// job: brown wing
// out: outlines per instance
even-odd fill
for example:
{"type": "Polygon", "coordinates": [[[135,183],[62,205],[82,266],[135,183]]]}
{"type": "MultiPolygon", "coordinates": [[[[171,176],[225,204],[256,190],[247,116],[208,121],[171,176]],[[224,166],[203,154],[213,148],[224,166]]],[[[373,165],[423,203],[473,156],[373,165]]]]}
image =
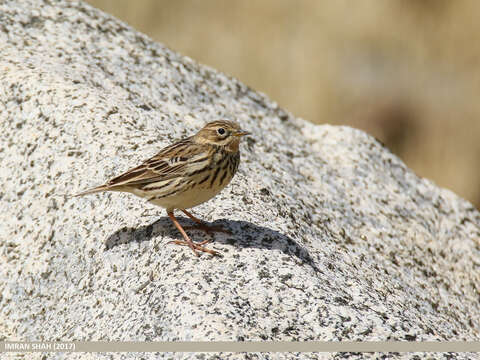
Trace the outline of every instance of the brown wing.
{"type": "Polygon", "coordinates": [[[129,186],[139,186],[160,181],[162,181],[189,174],[200,166],[205,166],[210,164],[210,158],[208,153],[208,149],[205,145],[193,143],[190,137],[165,148],[157,154],[140,165],[108,181],[105,186],[109,188],[129,186]]]}
{"type": "Polygon", "coordinates": [[[122,188],[129,187],[139,187],[159,181],[169,180],[176,177],[187,176],[202,171],[211,165],[212,159],[209,147],[203,144],[198,144],[192,141],[192,136],[171,145],[163,149],[157,154],[140,165],[110,180],[105,184],[82,192],[73,196],[82,196],[88,194],[105,191],[123,191],[122,188]]]}

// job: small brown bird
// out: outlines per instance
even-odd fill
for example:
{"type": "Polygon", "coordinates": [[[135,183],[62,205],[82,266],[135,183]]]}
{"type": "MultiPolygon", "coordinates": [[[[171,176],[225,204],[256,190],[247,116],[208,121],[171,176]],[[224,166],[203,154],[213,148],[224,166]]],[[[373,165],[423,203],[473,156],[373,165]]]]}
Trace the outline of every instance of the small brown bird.
{"type": "Polygon", "coordinates": [[[183,236],[184,241],[177,240],[172,242],[176,244],[189,246],[198,257],[197,250],[214,255],[218,253],[202,246],[210,241],[197,243],[192,241],[174,216],[174,209],[179,209],[198,224],[197,227],[209,233],[215,231],[228,232],[218,227],[208,226],[185,209],[196,206],[212,198],[222,190],[232,179],[238,168],[240,160],[239,144],[242,136],[250,134],[233,121],[219,120],[208,123],[196,134],[166,147],[157,154],[140,165],[110,180],[105,184],[82,192],[74,196],[81,196],[93,193],[108,191],[128,192],[143,198],[156,205],[166,208],[169,217],[183,236]]]}

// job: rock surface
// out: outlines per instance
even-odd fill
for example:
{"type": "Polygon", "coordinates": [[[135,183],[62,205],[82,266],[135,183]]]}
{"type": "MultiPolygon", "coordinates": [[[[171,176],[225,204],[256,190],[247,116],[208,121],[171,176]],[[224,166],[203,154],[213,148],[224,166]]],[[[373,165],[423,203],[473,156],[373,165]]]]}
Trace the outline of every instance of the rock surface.
{"type": "MultiPolygon", "coordinates": [[[[470,203],[412,173],[398,158],[367,134],[347,127],[317,126],[293,117],[264,96],[226,76],[167,49],[115,19],[84,4],[66,1],[30,1],[4,1],[0,5],[0,181],[2,188],[0,195],[0,340],[218,340],[372,340],[480,340],[479,267],[480,214],[470,203]],[[235,119],[254,134],[242,147],[242,164],[231,184],[217,197],[193,210],[200,217],[229,228],[233,235],[216,234],[210,247],[222,253],[223,257],[196,256],[187,248],[165,244],[180,237],[163,210],[127,194],[106,194],[77,198],[63,196],[99,184],[156,153],[162,147],[199,129],[205,122],[220,118],[235,119]]],[[[194,240],[204,240],[204,233],[190,232],[194,240]]],[[[223,354],[230,359],[241,355],[223,354]]]]}

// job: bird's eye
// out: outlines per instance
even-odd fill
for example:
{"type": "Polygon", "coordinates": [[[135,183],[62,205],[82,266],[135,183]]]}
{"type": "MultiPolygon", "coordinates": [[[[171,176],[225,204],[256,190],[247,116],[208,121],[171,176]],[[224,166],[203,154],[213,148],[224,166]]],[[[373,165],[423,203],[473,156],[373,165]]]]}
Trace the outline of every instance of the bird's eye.
{"type": "Polygon", "coordinates": [[[224,135],[226,131],[225,130],[224,128],[221,128],[217,129],[218,134],[220,135],[224,135]]]}

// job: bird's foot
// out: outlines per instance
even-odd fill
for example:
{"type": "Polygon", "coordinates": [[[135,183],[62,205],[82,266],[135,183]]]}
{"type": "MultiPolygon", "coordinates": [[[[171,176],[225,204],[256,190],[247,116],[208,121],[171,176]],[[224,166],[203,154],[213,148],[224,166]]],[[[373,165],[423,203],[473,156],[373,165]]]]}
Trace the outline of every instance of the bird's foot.
{"type": "Polygon", "coordinates": [[[199,251],[208,253],[212,255],[219,255],[219,253],[213,250],[205,248],[205,247],[201,246],[210,242],[210,240],[206,240],[199,243],[194,243],[193,241],[173,240],[174,241],[169,241],[167,244],[173,243],[178,245],[191,247],[190,248],[192,249],[196,256],[199,256],[197,250],[199,251]]]}

